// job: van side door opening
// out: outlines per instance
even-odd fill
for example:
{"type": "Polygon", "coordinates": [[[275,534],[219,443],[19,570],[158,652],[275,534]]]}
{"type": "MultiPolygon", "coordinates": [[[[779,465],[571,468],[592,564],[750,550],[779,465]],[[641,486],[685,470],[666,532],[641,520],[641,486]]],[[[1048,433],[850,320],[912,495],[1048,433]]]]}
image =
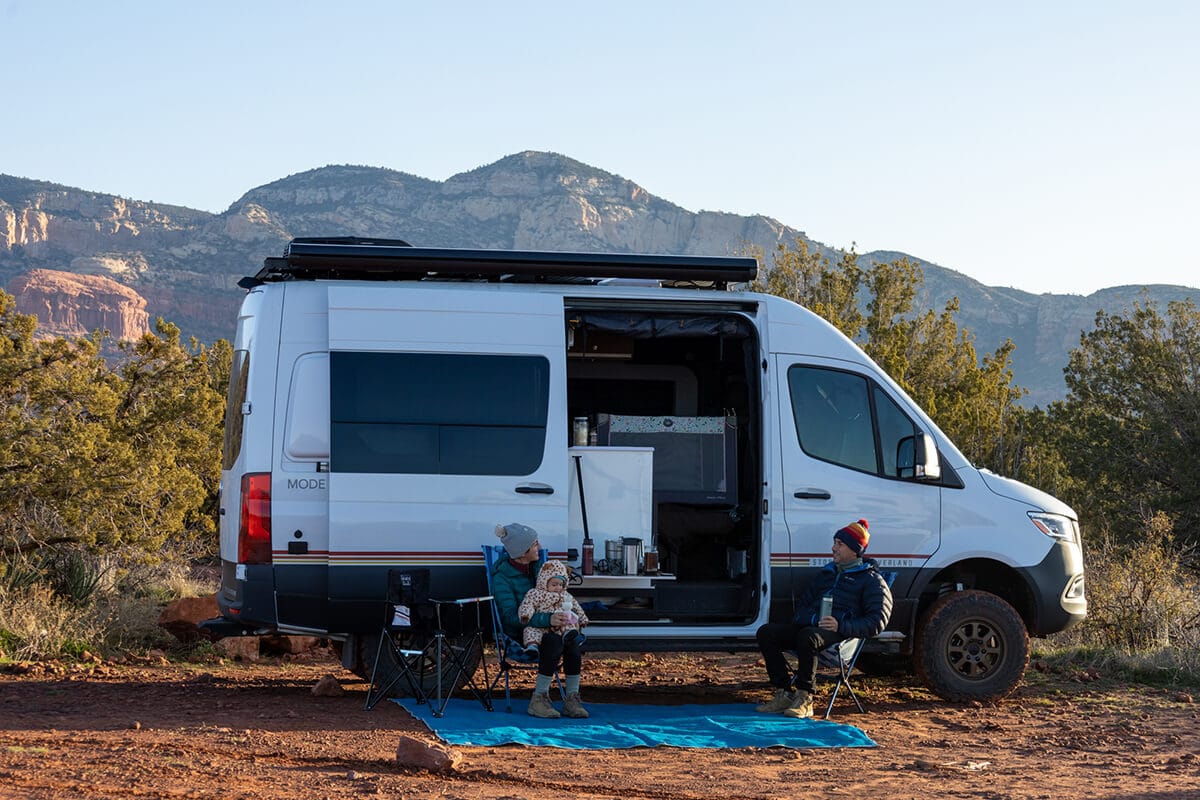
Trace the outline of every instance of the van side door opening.
{"type": "MultiPolygon", "coordinates": [[[[749,624],[758,618],[763,578],[761,416],[760,347],[755,327],[745,311],[688,310],[677,304],[621,310],[610,304],[567,302],[567,418],[586,418],[598,446],[654,447],[652,541],[657,546],[660,568],[674,579],[654,582],[653,588],[607,598],[608,608],[593,616],[595,622],[658,621],[714,625],[749,624]]],[[[604,559],[608,531],[593,531],[597,559],[604,559]]],[[[580,595],[603,594],[586,587],[580,595]]]]}

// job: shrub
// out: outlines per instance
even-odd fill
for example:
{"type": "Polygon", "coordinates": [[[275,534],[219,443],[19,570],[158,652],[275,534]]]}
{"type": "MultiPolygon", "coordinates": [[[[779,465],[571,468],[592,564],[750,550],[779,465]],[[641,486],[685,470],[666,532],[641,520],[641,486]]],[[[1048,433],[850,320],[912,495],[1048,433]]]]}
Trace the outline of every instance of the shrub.
{"type": "Polygon", "coordinates": [[[89,605],[102,583],[109,568],[101,558],[89,554],[80,548],[72,547],[61,551],[49,557],[43,570],[51,586],[58,595],[80,609],[89,605]]]}
{"type": "Polygon", "coordinates": [[[1176,650],[1183,661],[1200,662],[1200,601],[1197,581],[1185,566],[1187,555],[1176,548],[1170,519],[1159,513],[1146,522],[1140,536],[1133,543],[1118,543],[1108,536],[1090,544],[1086,557],[1088,616],[1078,628],[1061,638],[1061,642],[1113,648],[1128,654],[1143,654],[1164,650],[1176,650]]]}
{"type": "Polygon", "coordinates": [[[17,555],[0,564],[0,591],[19,591],[30,587],[42,580],[42,571],[27,558],[17,555]]]}
{"type": "Polygon", "coordinates": [[[112,654],[156,648],[165,649],[176,641],[172,635],[157,624],[163,604],[155,597],[127,595],[112,593],[99,598],[93,610],[99,624],[100,637],[95,643],[96,648],[106,654],[112,654]]]}

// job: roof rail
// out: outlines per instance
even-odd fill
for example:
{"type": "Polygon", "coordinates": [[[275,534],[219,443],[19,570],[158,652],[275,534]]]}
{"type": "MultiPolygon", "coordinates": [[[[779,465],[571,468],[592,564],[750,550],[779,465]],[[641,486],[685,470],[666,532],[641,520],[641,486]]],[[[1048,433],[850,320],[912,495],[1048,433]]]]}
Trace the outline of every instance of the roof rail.
{"type": "Polygon", "coordinates": [[[262,269],[255,275],[238,282],[244,289],[264,282],[329,278],[369,280],[417,280],[422,279],[569,282],[615,278],[648,278],[671,282],[692,282],[724,289],[728,283],[752,281],[758,273],[756,258],[645,254],[497,250],[413,247],[402,240],[352,237],[294,238],[287,246],[282,258],[266,258],[262,269]]]}

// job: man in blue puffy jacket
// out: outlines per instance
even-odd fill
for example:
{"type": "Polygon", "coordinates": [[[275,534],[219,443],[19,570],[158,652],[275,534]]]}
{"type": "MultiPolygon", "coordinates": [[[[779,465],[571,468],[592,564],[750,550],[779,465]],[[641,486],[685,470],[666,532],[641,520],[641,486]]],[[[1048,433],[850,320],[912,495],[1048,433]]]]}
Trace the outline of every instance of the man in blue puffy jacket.
{"type": "Polygon", "coordinates": [[[861,519],[838,530],[833,536],[832,562],[821,569],[809,584],[797,605],[797,610],[791,623],[766,623],[757,630],[757,643],[764,659],[770,683],[776,688],[775,697],[755,709],[763,713],[779,713],[799,718],[812,717],[812,694],[818,662],[818,653],[833,643],[851,638],[868,638],[883,632],[892,611],[892,596],[886,581],[879,573],[873,560],[862,558],[870,537],[867,520],[861,519]],[[797,653],[799,660],[794,682],[784,655],[785,650],[797,653]],[[822,616],[822,599],[831,602],[829,613],[822,616]]]}

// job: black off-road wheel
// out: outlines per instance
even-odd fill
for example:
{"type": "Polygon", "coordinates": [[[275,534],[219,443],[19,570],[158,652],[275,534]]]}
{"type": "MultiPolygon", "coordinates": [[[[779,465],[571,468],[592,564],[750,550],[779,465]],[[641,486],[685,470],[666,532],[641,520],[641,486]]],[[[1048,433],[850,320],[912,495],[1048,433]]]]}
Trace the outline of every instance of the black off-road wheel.
{"type": "Polygon", "coordinates": [[[968,590],[945,595],[933,603],[924,615],[917,632],[913,657],[915,669],[920,680],[937,695],[951,702],[992,701],[1005,697],[1017,687],[1027,667],[1030,653],[1029,637],[1021,617],[1011,605],[997,596],[984,591],[968,590]]]}
{"type": "MultiPolygon", "coordinates": [[[[477,642],[474,646],[464,650],[471,642],[472,636],[446,637],[443,641],[442,666],[442,692],[464,688],[478,668],[482,655],[477,642]],[[450,683],[457,669],[451,657],[451,648],[460,654],[465,668],[452,688],[450,683]]],[[[408,662],[413,674],[419,678],[422,691],[428,695],[433,695],[437,688],[437,655],[435,647],[425,647],[431,642],[431,638],[409,635],[400,641],[400,648],[406,650],[422,650],[422,655],[409,657],[408,662]]],[[[353,671],[364,680],[370,681],[379,645],[379,634],[365,634],[357,638],[358,645],[357,664],[353,671]]],[[[379,662],[376,683],[380,685],[387,683],[401,672],[399,665],[386,648],[379,662]]],[[[388,697],[405,697],[412,696],[411,688],[406,678],[400,677],[388,691],[388,697]]]]}

